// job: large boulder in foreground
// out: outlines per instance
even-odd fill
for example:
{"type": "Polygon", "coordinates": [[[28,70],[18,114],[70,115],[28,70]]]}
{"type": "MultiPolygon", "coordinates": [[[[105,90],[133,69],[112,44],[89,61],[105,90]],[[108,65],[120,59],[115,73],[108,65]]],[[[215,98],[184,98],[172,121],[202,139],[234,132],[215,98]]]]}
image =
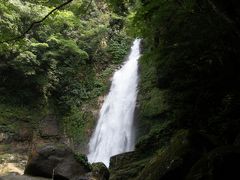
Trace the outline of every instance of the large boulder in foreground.
{"type": "Polygon", "coordinates": [[[186,179],[187,180],[235,180],[240,179],[240,147],[234,146],[227,146],[223,147],[219,147],[215,149],[208,153],[197,162],[191,169],[186,179]]]}
{"type": "Polygon", "coordinates": [[[90,172],[90,167],[87,161],[86,157],[74,154],[69,148],[61,146],[51,145],[47,145],[47,146],[37,149],[33,150],[29,158],[24,174],[32,176],[38,176],[42,177],[58,179],[58,180],[65,179],[73,179],[84,175],[89,172],[90,172]]]}

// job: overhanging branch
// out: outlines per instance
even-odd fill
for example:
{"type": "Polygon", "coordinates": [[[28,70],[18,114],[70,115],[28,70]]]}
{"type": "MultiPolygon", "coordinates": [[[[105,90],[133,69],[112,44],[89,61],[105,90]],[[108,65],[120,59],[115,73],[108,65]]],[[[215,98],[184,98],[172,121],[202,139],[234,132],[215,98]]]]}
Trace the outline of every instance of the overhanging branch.
{"type": "Polygon", "coordinates": [[[32,22],[30,26],[20,35],[16,37],[6,40],[2,41],[0,41],[0,43],[4,43],[14,41],[16,41],[20,39],[24,38],[27,33],[30,32],[31,29],[35,26],[42,23],[45,20],[53,13],[58,10],[65,6],[73,1],[74,0],[69,0],[64,3],[51,10],[48,14],[38,21],[36,21],[32,22]]]}

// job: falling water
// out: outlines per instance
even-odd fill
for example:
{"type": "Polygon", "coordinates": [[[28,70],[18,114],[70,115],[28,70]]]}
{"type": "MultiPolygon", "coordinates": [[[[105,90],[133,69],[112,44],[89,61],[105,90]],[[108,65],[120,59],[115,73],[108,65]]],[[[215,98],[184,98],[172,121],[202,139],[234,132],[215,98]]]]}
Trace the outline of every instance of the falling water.
{"type": "Polygon", "coordinates": [[[109,93],[105,100],[101,109],[97,125],[94,133],[90,140],[89,147],[89,151],[88,158],[90,162],[102,162],[109,166],[109,161],[111,156],[125,152],[133,150],[134,146],[134,140],[133,125],[134,113],[136,102],[137,93],[138,77],[138,60],[140,56],[140,40],[136,39],[133,44],[130,54],[127,60],[121,69],[117,70],[114,75],[109,93]]]}

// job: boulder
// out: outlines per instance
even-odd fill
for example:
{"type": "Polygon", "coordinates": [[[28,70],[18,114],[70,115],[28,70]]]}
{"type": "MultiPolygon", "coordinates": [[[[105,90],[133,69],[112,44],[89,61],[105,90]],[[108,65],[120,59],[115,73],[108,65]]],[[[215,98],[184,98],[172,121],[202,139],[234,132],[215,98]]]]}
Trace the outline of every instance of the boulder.
{"type": "Polygon", "coordinates": [[[75,179],[79,180],[87,174],[91,169],[91,167],[89,163],[88,165],[88,161],[86,156],[81,154],[74,154],[73,156],[69,156],[66,158],[64,158],[62,162],[58,164],[54,170],[54,176],[53,174],[54,179],[59,180],[71,179],[75,179]]]}
{"type": "Polygon", "coordinates": [[[107,180],[109,179],[109,175],[110,175],[107,167],[103,163],[99,162],[100,163],[93,163],[92,166],[92,178],[98,180],[107,180]]]}
{"type": "Polygon", "coordinates": [[[240,147],[232,146],[227,146],[223,147],[219,147],[213,150],[207,154],[194,164],[194,165],[191,169],[186,179],[187,180],[231,180],[235,180],[240,179],[240,147]]]}
{"type": "Polygon", "coordinates": [[[37,176],[49,178],[55,177],[53,178],[58,179],[73,179],[73,178],[81,176],[89,172],[90,172],[90,167],[87,161],[83,161],[87,158],[82,158],[82,160],[79,160],[75,154],[69,148],[58,145],[47,145],[47,146],[37,149],[33,150],[29,158],[27,165],[25,169],[24,174],[33,176],[37,176]]]}
{"type": "MultiPolygon", "coordinates": [[[[149,157],[145,155],[146,154],[140,151],[131,151],[133,152],[128,152],[116,155],[111,157],[110,162],[110,168],[109,166],[110,172],[110,178],[111,180],[128,179],[133,179],[137,177],[137,176],[149,161],[149,157]]],[[[149,154],[147,153],[146,153],[147,155],[149,154]]]]}
{"type": "Polygon", "coordinates": [[[12,174],[11,175],[7,175],[7,176],[0,177],[0,180],[52,180],[50,179],[49,179],[38,177],[24,176],[12,174]]]}
{"type": "Polygon", "coordinates": [[[128,163],[134,161],[136,161],[138,157],[138,155],[136,151],[130,151],[132,152],[128,152],[116,155],[111,157],[110,160],[110,169],[116,169],[116,170],[122,167],[128,163]]]}

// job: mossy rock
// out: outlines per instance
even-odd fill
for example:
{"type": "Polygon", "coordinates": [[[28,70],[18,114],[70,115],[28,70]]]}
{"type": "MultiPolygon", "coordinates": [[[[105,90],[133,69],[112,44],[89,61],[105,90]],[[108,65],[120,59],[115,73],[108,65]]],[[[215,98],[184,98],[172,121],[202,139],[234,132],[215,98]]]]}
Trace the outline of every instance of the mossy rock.
{"type": "Polygon", "coordinates": [[[140,180],[172,180],[177,179],[175,180],[180,180],[184,179],[184,178],[191,167],[203,154],[213,148],[213,146],[210,141],[203,136],[199,133],[189,130],[179,130],[173,137],[169,146],[159,151],[159,153],[154,157],[152,159],[146,166],[140,174],[137,179],[140,180]]]}
{"type": "Polygon", "coordinates": [[[136,161],[130,162],[123,167],[114,170],[110,170],[110,180],[119,180],[126,179],[130,180],[131,179],[135,179],[138,175],[143,169],[149,161],[150,160],[146,158],[141,160],[140,159],[136,161]]]}
{"type": "Polygon", "coordinates": [[[160,116],[165,113],[168,109],[169,108],[167,103],[165,99],[165,98],[167,91],[160,90],[157,88],[153,88],[155,89],[150,89],[152,90],[148,92],[147,98],[142,101],[140,108],[142,111],[143,116],[149,117],[153,117],[160,116]]]}
{"type": "Polygon", "coordinates": [[[118,169],[122,167],[128,163],[133,161],[136,160],[137,160],[138,154],[134,151],[130,152],[128,152],[116,155],[111,157],[110,160],[110,169],[118,169]]]}
{"type": "Polygon", "coordinates": [[[98,163],[93,163],[92,166],[92,173],[93,177],[97,180],[108,180],[109,178],[109,174],[110,176],[108,168],[102,163],[100,162],[98,163]]]}
{"type": "Polygon", "coordinates": [[[224,147],[220,147],[213,150],[207,154],[196,163],[195,164],[191,169],[186,179],[187,180],[227,180],[240,179],[240,147],[234,146],[226,146],[224,147]]]}
{"type": "Polygon", "coordinates": [[[138,139],[136,144],[135,147],[137,151],[145,152],[145,154],[151,154],[156,151],[156,150],[165,146],[169,141],[174,131],[172,130],[174,129],[171,122],[163,122],[156,125],[154,126],[148,134],[143,136],[138,139]],[[146,150],[146,149],[148,149],[147,153],[146,150]]]}
{"type": "Polygon", "coordinates": [[[110,179],[113,180],[132,179],[136,178],[145,166],[149,160],[149,157],[144,157],[143,152],[135,151],[131,152],[129,152],[121,154],[111,157],[110,162],[110,179]]]}
{"type": "Polygon", "coordinates": [[[81,164],[82,164],[90,170],[91,169],[92,169],[91,165],[89,164],[87,156],[84,154],[75,153],[74,156],[74,157],[77,161],[78,162],[81,164]]]}

